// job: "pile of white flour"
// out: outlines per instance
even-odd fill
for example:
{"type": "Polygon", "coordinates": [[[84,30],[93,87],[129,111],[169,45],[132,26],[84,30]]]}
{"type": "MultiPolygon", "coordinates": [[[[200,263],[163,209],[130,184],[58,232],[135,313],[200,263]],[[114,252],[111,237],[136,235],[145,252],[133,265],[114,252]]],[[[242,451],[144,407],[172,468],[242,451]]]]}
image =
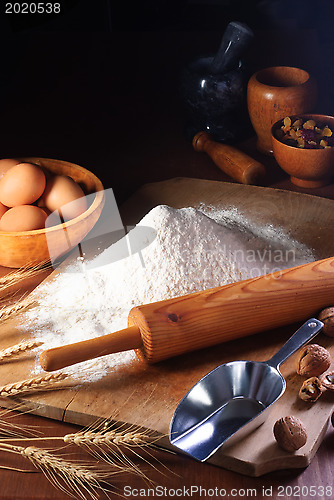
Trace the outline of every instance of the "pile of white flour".
{"type": "MultiPolygon", "coordinates": [[[[288,237],[282,230],[271,225],[258,227],[235,208],[214,211],[208,207],[202,207],[200,211],[192,208],[175,209],[162,205],[153,208],[124,239],[103,251],[100,256],[86,263],[84,269],[79,261],[64,272],[59,271],[51,282],[40,285],[35,293],[40,305],[27,312],[23,318],[24,327],[35,337],[44,341],[43,349],[80,341],[126,328],[128,314],[131,307],[214,287],[299,265],[314,260],[312,252],[306,247],[288,237]],[[129,248],[128,241],[136,253],[126,256],[122,249],[129,248]]],[[[98,379],[112,368],[116,373],[119,367],[130,362],[136,357],[133,350],[86,362],[65,370],[85,381],[98,379]]],[[[34,374],[42,371],[37,361],[34,374]]]]}

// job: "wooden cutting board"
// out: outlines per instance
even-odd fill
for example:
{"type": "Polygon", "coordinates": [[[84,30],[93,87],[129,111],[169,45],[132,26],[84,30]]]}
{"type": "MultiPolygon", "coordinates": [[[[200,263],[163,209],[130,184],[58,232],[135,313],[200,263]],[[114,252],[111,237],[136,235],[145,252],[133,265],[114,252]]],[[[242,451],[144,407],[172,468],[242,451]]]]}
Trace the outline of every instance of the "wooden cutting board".
{"type": "MultiPolygon", "coordinates": [[[[167,438],[170,420],[179,401],[200,378],[217,366],[225,362],[240,359],[265,360],[270,358],[281,346],[299,325],[292,325],[284,328],[233,341],[149,366],[136,359],[127,365],[117,367],[100,380],[79,386],[70,386],[60,390],[36,394],[20,399],[34,413],[55,419],[87,426],[99,418],[111,418],[150,429],[162,435],[161,444],[172,449],[167,438]]],[[[291,237],[313,249],[316,260],[334,255],[334,241],[331,235],[334,221],[334,201],[291,192],[259,187],[192,179],[177,178],[167,181],[145,185],[126,202],[120,211],[125,225],[135,224],[152,208],[159,204],[167,204],[176,208],[190,206],[197,207],[202,203],[216,207],[236,207],[257,224],[272,224],[281,226],[291,237]]],[[[209,461],[213,464],[254,477],[275,470],[285,468],[305,467],[310,463],[326,430],[334,401],[334,394],[325,394],[314,405],[299,401],[297,394],[303,379],[294,372],[293,357],[282,365],[282,373],[287,382],[287,389],[284,395],[274,406],[265,423],[241,442],[228,448],[219,450],[209,461]],[[274,440],[272,430],[274,421],[284,415],[295,415],[302,419],[308,431],[308,441],[304,447],[292,454],[280,450],[274,440]]],[[[2,384],[10,383],[29,378],[37,359],[31,354],[21,358],[0,364],[0,373],[2,384]]],[[[0,348],[8,347],[24,337],[29,337],[28,333],[22,334],[14,322],[0,327],[0,348]]],[[[315,341],[329,349],[334,358],[333,340],[320,334],[315,341]]],[[[2,406],[10,406],[11,402],[3,399],[2,406]]]]}

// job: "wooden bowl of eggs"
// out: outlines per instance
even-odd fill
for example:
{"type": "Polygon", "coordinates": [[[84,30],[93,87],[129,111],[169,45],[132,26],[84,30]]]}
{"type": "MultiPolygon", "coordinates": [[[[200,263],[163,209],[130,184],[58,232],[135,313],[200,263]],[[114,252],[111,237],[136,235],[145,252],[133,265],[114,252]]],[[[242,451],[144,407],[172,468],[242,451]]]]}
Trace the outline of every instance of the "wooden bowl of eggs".
{"type": "Polygon", "coordinates": [[[65,161],[33,157],[28,158],[6,159],[0,160],[0,265],[12,268],[29,267],[43,264],[52,261],[65,254],[78,245],[93,227],[101,214],[104,203],[104,189],[102,183],[93,173],[78,165],[65,161]]]}

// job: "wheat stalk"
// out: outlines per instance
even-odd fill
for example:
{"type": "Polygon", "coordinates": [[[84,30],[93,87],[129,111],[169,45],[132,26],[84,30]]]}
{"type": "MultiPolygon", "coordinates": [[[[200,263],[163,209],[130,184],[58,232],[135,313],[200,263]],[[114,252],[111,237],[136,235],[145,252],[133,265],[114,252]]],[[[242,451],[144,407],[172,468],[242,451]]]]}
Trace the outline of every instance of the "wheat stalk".
{"type": "Polygon", "coordinates": [[[143,446],[147,445],[152,441],[148,435],[142,432],[131,432],[111,430],[112,431],[103,432],[85,431],[72,434],[68,434],[64,436],[64,442],[68,444],[74,444],[78,446],[104,446],[121,445],[129,447],[136,446],[143,446]]]}
{"type": "Polygon", "coordinates": [[[0,308],[0,322],[2,323],[32,308],[38,305],[38,301],[27,299],[25,299],[13,305],[7,305],[0,308]]]}
{"type": "Polygon", "coordinates": [[[0,350],[0,361],[1,361],[5,358],[12,357],[16,355],[33,349],[43,344],[43,342],[42,341],[32,340],[26,340],[5,349],[0,350]]]}
{"type": "Polygon", "coordinates": [[[17,285],[19,283],[24,280],[35,276],[47,270],[51,265],[46,261],[46,262],[34,266],[28,267],[23,266],[23,267],[14,270],[4,276],[0,277],[0,290],[1,292],[5,291],[13,286],[17,285]]]}
{"type": "Polygon", "coordinates": [[[64,443],[74,445],[85,448],[88,453],[109,464],[114,464],[119,463],[121,466],[128,467],[130,472],[140,476],[149,483],[151,482],[142,469],[132,461],[129,456],[125,454],[124,450],[130,450],[132,454],[152,467],[156,469],[151,460],[146,459],[141,452],[144,448],[149,457],[153,458],[148,450],[153,447],[158,438],[151,435],[148,430],[144,430],[135,425],[129,426],[125,424],[116,426],[109,420],[103,420],[98,424],[94,424],[91,428],[72,434],[68,434],[63,437],[64,443]],[[116,428],[109,428],[112,424],[116,428]]]}
{"type": "Polygon", "coordinates": [[[106,462],[114,464],[115,460],[124,466],[129,466],[133,473],[148,479],[141,469],[121,450],[120,446],[126,448],[130,448],[135,455],[140,455],[132,449],[136,447],[143,447],[149,445],[149,438],[144,432],[135,432],[119,431],[113,430],[104,432],[98,431],[88,430],[66,435],[62,438],[65,444],[73,444],[80,447],[84,447],[89,453],[106,462]]]}
{"type": "Polygon", "coordinates": [[[0,450],[16,453],[21,455],[27,459],[48,478],[53,485],[74,498],[79,498],[86,500],[88,494],[93,500],[98,499],[97,492],[100,491],[107,492],[107,481],[114,472],[107,472],[91,466],[85,466],[56,456],[52,454],[47,450],[33,446],[24,447],[0,442],[0,450]]]}
{"type": "Polygon", "coordinates": [[[7,397],[16,396],[25,393],[38,391],[40,390],[53,389],[56,384],[61,381],[68,377],[68,374],[60,372],[56,373],[53,373],[34,378],[29,380],[25,380],[0,387],[0,397],[7,397]]]}
{"type": "MultiPolygon", "coordinates": [[[[51,440],[54,441],[61,441],[66,445],[70,446],[75,445],[84,448],[88,453],[112,467],[108,477],[117,473],[125,472],[138,475],[149,484],[153,483],[140,467],[136,464],[123,452],[121,448],[130,449],[132,453],[142,461],[146,462],[150,467],[159,470],[141,454],[135,450],[153,446],[158,438],[151,435],[149,431],[143,430],[137,426],[118,425],[114,430],[109,427],[115,424],[109,420],[102,420],[93,427],[72,434],[68,434],[64,436],[50,437],[34,437],[14,436],[10,438],[4,438],[0,439],[0,451],[10,451],[17,450],[32,461],[36,461],[35,465],[41,469],[44,463],[56,463],[57,458],[52,455],[46,450],[30,446],[26,448],[19,447],[15,448],[12,442],[17,440],[21,444],[24,442],[31,442],[51,440]]],[[[62,458],[62,465],[67,468],[66,477],[73,477],[76,481],[81,479],[81,466],[71,462],[64,463],[62,458]]],[[[59,483],[60,473],[58,472],[56,477],[56,465],[52,469],[53,473],[51,479],[55,486],[62,487],[59,483]]],[[[106,476],[106,471],[101,477],[104,483],[106,476]]],[[[42,472],[50,470],[51,465],[42,472]]]]}
{"type": "Polygon", "coordinates": [[[26,425],[22,424],[18,425],[13,420],[20,415],[27,414],[32,410],[28,410],[20,404],[16,404],[14,408],[8,409],[4,409],[6,408],[0,410],[0,441],[5,440],[10,436],[10,440],[17,439],[31,439],[32,437],[36,438],[36,435],[41,433],[39,429],[35,429],[30,425],[26,425]],[[19,413],[13,413],[13,409],[15,409],[19,413]],[[30,436],[29,438],[26,436],[30,436]]]}

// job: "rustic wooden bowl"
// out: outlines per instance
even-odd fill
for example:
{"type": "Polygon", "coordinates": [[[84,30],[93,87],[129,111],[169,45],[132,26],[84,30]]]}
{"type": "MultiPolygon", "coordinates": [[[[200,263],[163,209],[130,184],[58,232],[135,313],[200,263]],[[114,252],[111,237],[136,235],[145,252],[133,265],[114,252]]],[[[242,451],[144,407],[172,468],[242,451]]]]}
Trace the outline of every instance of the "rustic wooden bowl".
{"type": "Polygon", "coordinates": [[[64,223],[43,229],[18,232],[8,232],[0,231],[0,265],[12,268],[17,268],[25,266],[35,266],[55,259],[65,254],[77,245],[88,233],[96,223],[101,213],[104,202],[104,190],[101,181],[91,172],[82,167],[72,163],[59,160],[31,157],[27,158],[20,158],[20,160],[37,164],[55,174],[67,175],[80,185],[84,191],[85,195],[95,193],[93,200],[86,211],[79,216],[64,223]]]}
{"type": "Polygon", "coordinates": [[[254,129],[257,135],[257,149],[261,152],[268,155],[273,154],[271,136],[271,127],[277,121],[287,116],[311,112],[314,108],[317,97],[317,91],[316,82],[310,74],[302,69],[284,66],[277,66],[263,69],[253,74],[248,83],[247,94],[248,111],[254,129]]]}
{"type": "MultiPolygon", "coordinates": [[[[288,145],[278,140],[275,135],[277,130],[281,127],[283,120],[279,120],[272,127],[271,131],[273,151],[276,160],[282,169],[290,175],[291,182],[298,186],[308,188],[315,188],[330,184],[332,178],[334,174],[334,147],[323,149],[304,149],[288,145]]],[[[334,117],[330,116],[315,114],[305,114],[291,117],[293,119],[299,117],[305,119],[313,119],[316,123],[327,124],[334,132],[334,117]]]]}

